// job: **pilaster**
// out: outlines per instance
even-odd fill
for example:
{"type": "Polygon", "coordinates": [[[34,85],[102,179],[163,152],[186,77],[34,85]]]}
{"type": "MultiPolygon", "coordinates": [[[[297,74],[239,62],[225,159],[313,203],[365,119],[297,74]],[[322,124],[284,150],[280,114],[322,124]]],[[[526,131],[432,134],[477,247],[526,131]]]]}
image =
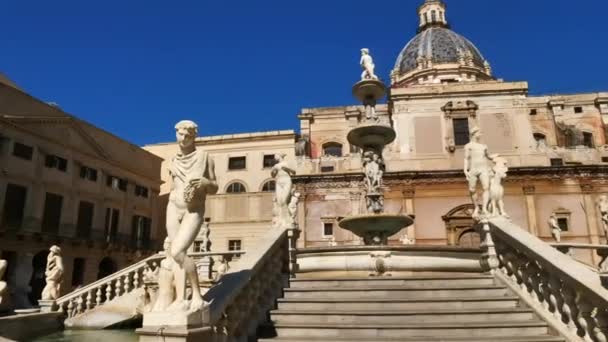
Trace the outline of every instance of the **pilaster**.
{"type": "Polygon", "coordinates": [[[535,236],[539,236],[538,227],[538,219],[536,213],[536,207],[535,194],[536,190],[534,186],[530,185],[523,186],[523,191],[525,199],[529,232],[535,236]]]}

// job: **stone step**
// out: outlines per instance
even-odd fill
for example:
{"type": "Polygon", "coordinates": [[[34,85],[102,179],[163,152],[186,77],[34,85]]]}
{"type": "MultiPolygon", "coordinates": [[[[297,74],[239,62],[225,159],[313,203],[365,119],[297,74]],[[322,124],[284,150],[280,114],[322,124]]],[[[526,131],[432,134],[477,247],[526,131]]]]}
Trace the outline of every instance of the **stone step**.
{"type": "Polygon", "coordinates": [[[437,341],[441,338],[450,337],[484,338],[488,340],[495,340],[494,337],[516,336],[520,337],[527,336],[540,336],[549,334],[549,329],[546,323],[538,322],[508,322],[453,323],[446,324],[434,323],[424,323],[389,325],[339,324],[275,324],[273,328],[278,338],[304,338],[308,340],[312,338],[320,338],[331,339],[335,338],[346,339],[398,339],[419,337],[437,338],[432,341],[437,341]]]}
{"type": "Polygon", "coordinates": [[[473,309],[496,308],[514,308],[519,305],[520,299],[515,296],[474,297],[466,296],[455,296],[450,298],[414,298],[408,299],[390,298],[368,299],[357,298],[347,299],[330,298],[324,299],[288,299],[282,298],[277,301],[279,310],[423,310],[446,309],[473,309]]]}
{"type": "Polygon", "coordinates": [[[439,338],[435,337],[403,337],[398,340],[358,339],[360,338],[340,339],[316,338],[278,338],[258,339],[258,342],[565,342],[565,338],[554,336],[509,336],[505,337],[480,338],[464,337],[443,337],[439,338]]]}
{"type": "Polygon", "coordinates": [[[289,299],[302,298],[316,299],[324,298],[389,298],[393,299],[410,298],[448,298],[458,296],[478,297],[499,296],[506,296],[508,292],[507,287],[498,285],[480,286],[452,286],[448,284],[444,286],[421,288],[409,288],[401,286],[384,286],[348,288],[347,287],[335,288],[288,288],[284,289],[284,297],[289,299]]]}
{"type": "Polygon", "coordinates": [[[440,323],[475,322],[505,321],[516,322],[528,322],[538,318],[532,310],[523,308],[510,308],[506,309],[487,309],[453,310],[395,311],[387,310],[375,311],[371,310],[353,311],[325,311],[303,310],[276,310],[271,312],[271,320],[276,324],[352,324],[373,325],[400,324],[406,321],[408,324],[429,322],[440,323]]]}
{"type": "Polygon", "coordinates": [[[428,287],[435,287],[449,284],[453,286],[492,285],[496,284],[494,277],[486,275],[481,275],[469,276],[465,275],[463,276],[419,276],[403,278],[392,278],[388,277],[374,278],[320,278],[300,279],[298,278],[290,280],[290,288],[318,288],[341,287],[361,287],[384,286],[428,287]]]}

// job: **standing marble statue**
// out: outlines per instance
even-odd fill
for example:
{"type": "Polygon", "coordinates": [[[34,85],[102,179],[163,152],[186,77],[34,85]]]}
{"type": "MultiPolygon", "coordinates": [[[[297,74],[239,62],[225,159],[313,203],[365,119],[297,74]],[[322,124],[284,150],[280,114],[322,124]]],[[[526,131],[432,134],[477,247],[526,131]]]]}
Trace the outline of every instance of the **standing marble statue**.
{"type": "Polygon", "coordinates": [[[8,286],[6,282],[2,280],[7,268],[7,261],[5,260],[1,260],[0,258],[0,312],[8,310],[8,286]]]}
{"type": "Polygon", "coordinates": [[[384,166],[382,160],[376,152],[370,151],[366,151],[363,156],[363,163],[365,175],[365,180],[367,188],[368,193],[378,193],[382,185],[382,179],[384,171],[383,172],[384,166]]]}
{"type": "Polygon", "coordinates": [[[598,198],[597,203],[598,211],[600,212],[601,216],[602,225],[604,233],[604,235],[606,239],[606,244],[608,244],[608,196],[604,195],[602,195],[598,198]]]}
{"type": "Polygon", "coordinates": [[[561,228],[560,228],[558,223],[558,219],[555,213],[552,213],[549,219],[549,224],[551,231],[552,236],[557,243],[561,243],[561,228]]]}
{"type": "Polygon", "coordinates": [[[275,180],[275,189],[274,206],[273,211],[276,216],[274,220],[274,226],[280,228],[291,227],[293,222],[292,223],[289,207],[293,192],[293,186],[291,177],[295,175],[295,171],[289,167],[288,162],[285,160],[286,154],[276,154],[275,158],[277,162],[273,167],[271,171],[271,175],[275,180]]]}
{"type": "Polygon", "coordinates": [[[364,47],[361,51],[361,55],[360,64],[363,70],[361,77],[362,80],[378,80],[378,78],[375,74],[375,65],[368,49],[364,47]]]}
{"type": "Polygon", "coordinates": [[[474,127],[470,133],[470,142],[464,146],[464,152],[465,156],[464,163],[464,172],[468,182],[470,197],[475,208],[472,216],[475,218],[479,217],[481,207],[481,215],[488,215],[487,211],[490,200],[490,182],[492,174],[492,170],[489,163],[493,159],[489,156],[487,146],[480,142],[481,136],[480,128],[474,127]],[[477,184],[481,182],[482,192],[482,198],[480,203],[477,191],[477,184]]]}
{"type": "Polygon", "coordinates": [[[49,253],[47,257],[47,264],[45,273],[46,279],[46,285],[42,291],[41,300],[55,300],[59,297],[60,293],[64,270],[60,247],[55,245],[50,248],[49,253]]]}
{"type": "Polygon", "coordinates": [[[509,217],[505,210],[504,203],[504,188],[502,184],[503,180],[506,178],[508,170],[507,164],[507,160],[497,155],[492,155],[491,159],[493,163],[489,192],[490,198],[489,208],[491,216],[496,216],[509,217]]]}
{"type": "Polygon", "coordinates": [[[163,304],[155,305],[154,311],[176,310],[193,312],[203,308],[204,303],[200,289],[196,266],[192,258],[187,255],[187,251],[198,235],[204,222],[205,204],[207,195],[217,193],[218,188],[216,180],[213,161],[207,152],[196,149],[195,142],[198,132],[198,126],[193,121],[185,120],[176,124],[175,129],[179,150],[177,154],[172,158],[169,171],[172,179],[172,184],[166,214],[166,223],[168,238],[166,243],[167,255],[161,264],[159,275],[159,297],[157,301],[163,304]],[[188,302],[186,289],[187,279],[190,283],[193,297],[188,302]],[[172,286],[175,290],[175,298],[168,298],[173,295],[172,286]]]}

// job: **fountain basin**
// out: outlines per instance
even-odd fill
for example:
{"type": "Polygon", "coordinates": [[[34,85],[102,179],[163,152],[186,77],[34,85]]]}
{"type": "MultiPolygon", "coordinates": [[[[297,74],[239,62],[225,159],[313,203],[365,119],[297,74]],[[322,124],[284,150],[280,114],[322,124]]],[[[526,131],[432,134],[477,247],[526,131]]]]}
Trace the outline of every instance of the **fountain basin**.
{"type": "Polygon", "coordinates": [[[391,143],[395,140],[396,134],[392,127],[384,125],[364,125],[352,129],[348,134],[347,138],[350,143],[363,149],[370,148],[380,151],[387,145],[391,143]]]}
{"type": "Polygon", "coordinates": [[[386,91],[386,87],[381,81],[368,79],[369,80],[363,80],[357,83],[353,87],[353,95],[362,102],[370,100],[376,101],[384,97],[386,91]]]}
{"type": "Polygon", "coordinates": [[[345,218],[338,223],[340,227],[347,230],[364,239],[365,245],[387,245],[389,237],[394,235],[403,229],[413,224],[414,220],[411,216],[403,215],[375,214],[367,214],[369,215],[364,215],[349,217],[345,218]]]}

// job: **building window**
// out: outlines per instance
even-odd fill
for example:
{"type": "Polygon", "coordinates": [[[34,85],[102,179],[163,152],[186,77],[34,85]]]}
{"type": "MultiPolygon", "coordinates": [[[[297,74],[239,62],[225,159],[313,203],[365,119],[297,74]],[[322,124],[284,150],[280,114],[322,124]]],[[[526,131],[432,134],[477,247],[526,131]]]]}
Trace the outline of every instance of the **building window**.
{"type": "Polygon", "coordinates": [[[538,113],[537,109],[531,109],[529,114],[533,116],[538,114],[538,113]]]}
{"type": "Polygon", "coordinates": [[[231,170],[242,170],[246,169],[246,157],[231,157],[229,158],[228,169],[231,170]]]}
{"type": "Polygon", "coordinates": [[[575,106],[577,107],[574,107],[574,113],[578,114],[583,113],[583,108],[579,106],[575,106]]]}
{"type": "Polygon", "coordinates": [[[334,234],[333,227],[334,229],[334,225],[335,224],[326,222],[324,223],[323,224],[323,237],[332,237],[334,234]]]}
{"type": "Polygon", "coordinates": [[[61,217],[63,198],[61,195],[50,193],[46,193],[44,209],[42,221],[42,232],[46,233],[55,234],[59,232],[61,217]]]}
{"type": "Polygon", "coordinates": [[[436,22],[436,11],[434,10],[431,11],[431,16],[432,22],[436,22]]]}
{"type": "Polygon", "coordinates": [[[77,237],[80,238],[86,239],[90,238],[92,229],[94,213],[94,204],[86,201],[81,201],[79,204],[77,223],[77,237]]]}
{"type": "Polygon", "coordinates": [[[16,157],[26,160],[32,160],[33,156],[33,147],[23,144],[16,142],[15,142],[13,146],[13,155],[16,157]]]}
{"type": "Polygon", "coordinates": [[[608,163],[608,157],[602,157],[602,163],[608,163]]]}
{"type": "Polygon", "coordinates": [[[463,146],[469,143],[470,139],[469,126],[468,118],[454,118],[453,121],[454,138],[454,142],[456,146],[463,146]]]}
{"type": "Polygon", "coordinates": [[[84,283],[85,264],[86,262],[84,258],[75,258],[74,260],[72,274],[72,279],[71,283],[72,287],[77,287],[83,285],[84,283]]]}
{"type": "Polygon", "coordinates": [[[274,155],[264,155],[263,158],[263,168],[272,168],[277,162],[274,155]]]}
{"type": "Polygon", "coordinates": [[[538,133],[534,133],[533,136],[537,144],[537,147],[541,147],[546,146],[546,137],[544,134],[538,133]]]}
{"type": "Polygon", "coordinates": [[[151,230],[151,219],[143,216],[135,215],[132,220],[132,224],[131,237],[132,247],[138,249],[147,249],[149,246],[151,230]]]}
{"type": "Polygon", "coordinates": [[[106,184],[107,186],[113,188],[111,189],[119,190],[125,192],[127,191],[127,185],[128,183],[126,179],[119,178],[115,176],[112,176],[108,175],[106,179],[106,184]]]}
{"type": "Polygon", "coordinates": [[[342,157],[343,153],[342,152],[342,145],[338,143],[334,142],[330,142],[323,145],[323,156],[334,157],[342,157]]]}
{"type": "Polygon", "coordinates": [[[135,196],[139,197],[148,198],[149,196],[149,192],[148,188],[143,186],[137,185],[135,185],[135,196]]]}
{"type": "Polygon", "coordinates": [[[276,183],[274,180],[270,180],[265,183],[264,184],[262,187],[262,192],[271,192],[275,191],[276,187],[276,183]]]}
{"type": "Polygon", "coordinates": [[[559,158],[551,158],[550,160],[551,166],[563,166],[564,164],[563,159],[559,158]]]}
{"type": "Polygon", "coordinates": [[[238,182],[233,182],[227,187],[226,192],[227,193],[244,193],[246,192],[246,188],[245,187],[242,183],[238,182]]]}
{"type": "Polygon", "coordinates": [[[334,172],[335,169],[334,166],[322,166],[321,168],[321,172],[324,173],[334,172]]]}
{"type": "Polygon", "coordinates": [[[589,132],[583,132],[583,145],[589,148],[594,148],[594,143],[593,134],[589,132]]]}
{"type": "Polygon", "coordinates": [[[97,181],[97,177],[98,175],[97,170],[86,166],[81,166],[80,171],[80,177],[81,179],[85,179],[90,181],[95,182],[97,181]]]}
{"type": "Polygon", "coordinates": [[[568,219],[567,217],[557,218],[557,223],[560,228],[561,231],[566,232],[569,230],[568,219]]]}
{"type": "Polygon", "coordinates": [[[120,210],[111,208],[106,208],[105,221],[105,241],[109,243],[115,242],[118,236],[118,230],[120,215],[120,210]]]}
{"type": "Polygon", "coordinates": [[[25,187],[9,183],[7,185],[3,210],[2,225],[8,228],[20,228],[23,222],[25,205],[27,194],[27,188],[25,187]]]}
{"type": "Polygon", "coordinates": [[[228,251],[241,251],[242,249],[242,241],[240,240],[229,240],[228,243],[228,251]]]}
{"type": "Polygon", "coordinates": [[[54,168],[63,172],[67,172],[67,160],[64,158],[54,155],[46,155],[45,160],[45,167],[50,168],[54,168]]]}

